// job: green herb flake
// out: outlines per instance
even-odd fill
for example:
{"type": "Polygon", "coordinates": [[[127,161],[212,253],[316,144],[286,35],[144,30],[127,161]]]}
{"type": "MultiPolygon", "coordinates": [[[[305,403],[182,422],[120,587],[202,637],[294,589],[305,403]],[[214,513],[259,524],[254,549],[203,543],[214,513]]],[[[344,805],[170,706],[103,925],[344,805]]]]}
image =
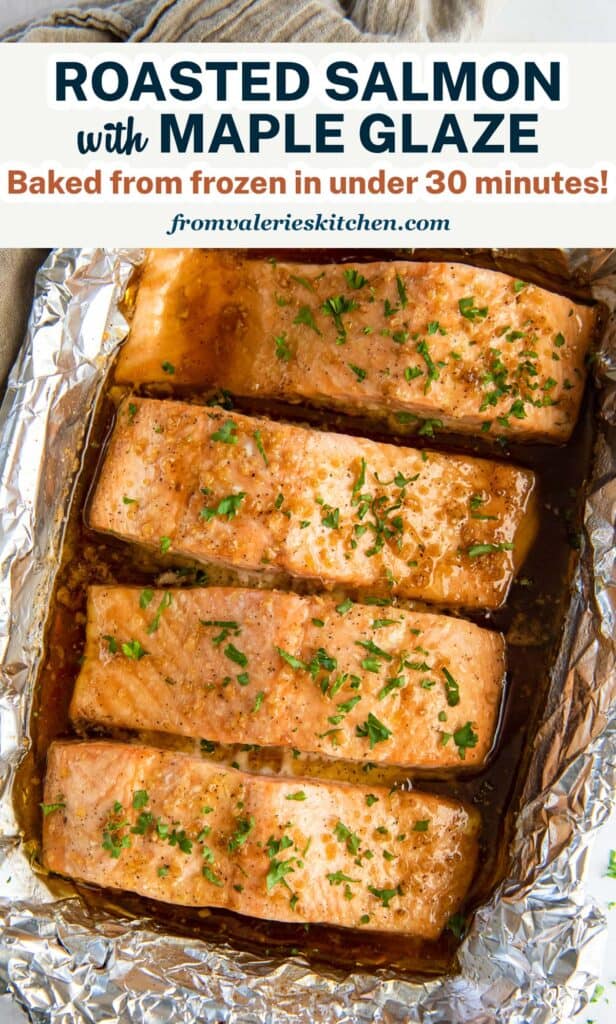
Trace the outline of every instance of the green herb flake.
{"type": "Polygon", "coordinates": [[[488,307],[480,307],[476,306],[474,296],[467,296],[460,299],[458,304],[461,315],[472,322],[475,322],[476,320],[485,319],[488,313],[488,307]]]}
{"type": "Polygon", "coordinates": [[[132,805],[134,809],[139,810],[146,806],[149,801],[149,796],[147,790],[141,789],[137,790],[133,793],[132,805]]]}
{"type": "Polygon", "coordinates": [[[160,878],[166,878],[170,870],[168,865],[162,865],[157,868],[157,876],[160,878]]]}
{"type": "Polygon", "coordinates": [[[354,879],[347,875],[343,871],[339,870],[333,873],[328,873],[326,876],[331,886],[332,885],[339,885],[343,883],[357,883],[359,879],[354,879]]]}
{"type": "Polygon", "coordinates": [[[396,274],[396,281],[397,291],[401,308],[404,309],[408,306],[408,298],[406,288],[403,280],[399,274],[396,274]]]}
{"type": "Polygon", "coordinates": [[[402,895],[402,891],[400,885],[399,885],[392,889],[385,888],[379,889],[373,886],[368,886],[368,891],[374,896],[381,901],[381,905],[386,908],[388,908],[391,901],[394,897],[402,895]]]}
{"type": "Polygon", "coordinates": [[[457,939],[461,939],[465,931],[466,925],[466,918],[462,913],[458,912],[449,918],[446,925],[446,929],[452,933],[457,939]]]}
{"type": "Polygon", "coordinates": [[[255,430],[253,433],[253,437],[255,441],[256,446],[263,460],[266,467],[270,465],[264,448],[261,434],[259,430],[255,430]]]}
{"type": "Polygon", "coordinates": [[[366,804],[369,807],[373,806],[377,802],[379,801],[379,798],[373,794],[367,794],[365,798],[366,804]]]}
{"type": "Polygon", "coordinates": [[[217,516],[231,521],[237,514],[243,500],[246,496],[245,492],[240,491],[234,494],[229,495],[220,500],[217,506],[205,507],[200,511],[200,518],[208,522],[217,516]]]}
{"type": "Polygon", "coordinates": [[[412,831],[417,832],[427,832],[429,828],[430,820],[432,819],[422,819],[418,820],[414,823],[412,831]]]}
{"type": "Polygon", "coordinates": [[[124,655],[131,660],[138,661],[148,653],[137,639],[121,643],[121,650],[124,655]]]}
{"type": "Polygon", "coordinates": [[[467,722],[460,728],[453,733],[454,742],[458,748],[459,756],[461,760],[465,760],[466,753],[466,749],[476,747],[478,740],[478,735],[474,732],[471,722],[467,722]]]}
{"type": "Polygon", "coordinates": [[[285,333],[274,337],[275,351],[276,358],[282,361],[288,362],[291,359],[292,353],[287,341],[287,337],[285,333]]]}
{"type": "Polygon", "coordinates": [[[445,679],[445,687],[447,702],[450,707],[456,706],[460,702],[459,685],[447,668],[443,667],[442,672],[445,679]]]}
{"type": "Polygon", "coordinates": [[[320,335],[322,334],[315,321],[313,313],[309,306],[302,304],[293,322],[294,325],[303,325],[308,327],[313,330],[316,334],[320,335]]]}
{"type": "Polygon", "coordinates": [[[245,844],[249,836],[255,827],[255,819],[252,815],[247,818],[238,818],[236,825],[236,829],[227,844],[230,852],[235,852],[245,844]]]}
{"type": "Polygon", "coordinates": [[[141,591],[139,599],[139,605],[141,609],[145,610],[149,605],[153,599],[154,594],[153,590],[147,588],[141,591]]]}
{"type": "Polygon", "coordinates": [[[306,795],[304,791],[297,791],[297,792],[285,795],[285,799],[292,801],[297,801],[301,802],[307,800],[306,795]]]}
{"type": "Polygon", "coordinates": [[[105,635],[101,638],[107,642],[107,644],[109,653],[114,654],[118,653],[119,647],[116,639],[111,635],[105,635]]]}
{"type": "Polygon", "coordinates": [[[520,280],[515,280],[513,283],[513,291],[517,294],[523,290],[527,286],[527,282],[520,280]]]}
{"type": "Polygon", "coordinates": [[[124,505],[128,505],[137,504],[137,499],[132,498],[125,495],[124,497],[123,495],[122,501],[124,505]]]}
{"type": "Polygon", "coordinates": [[[58,796],[55,802],[49,803],[40,803],[44,818],[57,811],[65,809],[66,804],[62,796],[58,796]]]}
{"type": "Polygon", "coordinates": [[[505,542],[496,544],[490,543],[480,543],[470,546],[467,551],[468,556],[471,558],[483,557],[482,556],[505,551],[510,551],[514,549],[514,544],[505,542]]]}
{"type": "Polygon", "coordinates": [[[356,735],[361,738],[369,738],[370,749],[373,749],[377,743],[386,741],[391,737],[392,733],[390,729],[376,718],[371,712],[364,723],[356,726],[356,735]]]}
{"type": "Polygon", "coordinates": [[[224,649],[224,655],[230,660],[242,667],[246,667],[248,663],[247,657],[244,653],[237,649],[233,643],[229,643],[224,649]]]}
{"type": "Polygon", "coordinates": [[[171,538],[167,536],[161,536],[159,544],[161,553],[166,554],[170,550],[171,544],[171,538]]]}
{"type": "Polygon", "coordinates": [[[347,363],[348,367],[352,370],[358,382],[362,382],[366,379],[367,375],[367,371],[364,369],[352,363],[347,363]]]}
{"type": "Polygon", "coordinates": [[[345,615],[353,606],[353,602],[349,597],[344,601],[336,606],[337,613],[341,615],[345,615]]]}
{"type": "Polygon", "coordinates": [[[344,276],[348,286],[352,289],[356,290],[364,287],[370,283],[365,276],[355,268],[345,268],[343,271],[344,276]]]}
{"type": "Polygon", "coordinates": [[[256,694],[253,706],[251,710],[253,714],[254,713],[258,712],[262,706],[265,695],[265,692],[261,690],[256,694]]]}
{"type": "Polygon", "coordinates": [[[173,364],[168,361],[164,361],[161,363],[161,367],[164,372],[169,375],[175,375],[175,368],[173,364]]]}
{"type": "Polygon", "coordinates": [[[227,444],[233,445],[237,444],[237,424],[232,420],[230,419],[225,421],[219,429],[211,435],[211,440],[227,444]]]}

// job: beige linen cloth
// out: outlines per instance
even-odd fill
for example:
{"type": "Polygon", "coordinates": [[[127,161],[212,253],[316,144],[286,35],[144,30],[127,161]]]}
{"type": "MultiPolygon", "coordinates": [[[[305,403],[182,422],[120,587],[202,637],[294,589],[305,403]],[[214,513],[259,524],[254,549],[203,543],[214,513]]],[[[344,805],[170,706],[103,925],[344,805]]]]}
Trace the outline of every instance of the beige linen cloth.
{"type": "MultiPolygon", "coordinates": [[[[87,3],[60,10],[34,23],[17,27],[0,37],[3,42],[220,42],[296,41],[307,42],[434,41],[462,41],[478,36],[489,0],[342,0],[208,0],[121,0],[102,0],[97,4],[87,3]]],[[[32,298],[34,271],[46,254],[46,250],[0,249],[0,390],[20,344],[32,298]]]]}

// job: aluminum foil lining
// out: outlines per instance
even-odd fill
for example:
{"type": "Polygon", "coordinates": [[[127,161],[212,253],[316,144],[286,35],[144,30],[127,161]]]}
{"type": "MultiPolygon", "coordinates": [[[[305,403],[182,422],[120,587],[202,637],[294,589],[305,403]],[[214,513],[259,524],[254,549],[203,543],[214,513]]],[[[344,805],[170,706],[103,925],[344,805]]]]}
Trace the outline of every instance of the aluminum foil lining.
{"type": "Polygon", "coordinates": [[[43,628],[62,541],[65,515],[92,411],[114,351],[127,331],[117,303],[141,250],[56,250],[40,270],[27,338],[10,380],[0,417],[0,961],[0,1012],[10,998],[34,1021],[74,1024],[128,1020],[137,1024],[212,1022],[234,1024],[360,1024],[364,1022],[446,1024],[550,1024],[567,1019],[588,1002],[598,977],[605,935],[605,917],[584,893],[583,876],[592,834],[608,815],[616,786],[615,644],[616,596],[614,527],[616,506],[616,263],[614,250],[548,250],[488,253],[498,264],[517,259],[573,286],[588,286],[611,310],[596,371],[601,391],[595,470],[585,508],[585,536],[558,661],[553,670],[544,718],[536,736],[515,834],[509,874],[489,902],[478,911],[460,949],[458,974],[418,984],[383,971],[350,973],[311,968],[299,955],[280,961],[201,941],[164,935],[146,919],[126,919],[88,910],[77,897],[58,901],[31,868],[12,809],[11,789],[16,768],[28,745],[28,722],[34,682],[42,655],[43,628]]]}

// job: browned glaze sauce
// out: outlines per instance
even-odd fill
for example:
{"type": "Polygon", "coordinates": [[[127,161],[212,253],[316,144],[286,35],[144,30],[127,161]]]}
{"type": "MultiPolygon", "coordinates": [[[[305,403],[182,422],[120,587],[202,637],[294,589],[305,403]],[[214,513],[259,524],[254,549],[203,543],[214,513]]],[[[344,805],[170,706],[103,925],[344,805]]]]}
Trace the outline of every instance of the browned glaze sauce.
{"type": "MultiPolygon", "coordinates": [[[[540,715],[563,624],[580,527],[584,482],[589,475],[593,441],[592,397],[588,394],[574,435],[567,447],[513,445],[502,449],[485,440],[453,437],[417,438],[412,444],[440,450],[505,457],[538,473],[541,498],[541,518],[538,538],[502,610],[467,615],[480,624],[504,631],[508,641],[508,679],[498,740],[486,769],[461,779],[389,769],[376,769],[265,749],[221,746],[209,753],[209,745],[162,736],[115,734],[118,739],[139,739],[185,749],[251,770],[265,769],[379,784],[413,786],[456,797],[479,807],[483,821],[480,866],[465,909],[467,915],[487,898],[506,873],[516,799],[525,774],[529,745],[540,715]]],[[[19,820],[36,868],[39,854],[41,788],[47,748],[53,739],[73,735],[68,719],[68,707],[84,644],[86,586],[97,583],[183,586],[223,583],[275,585],[306,593],[308,585],[278,577],[257,578],[211,567],[199,569],[187,562],[148,554],[88,529],[85,514],[88,494],[121,391],[111,386],[99,404],[68,520],[62,559],[48,618],[46,648],[34,700],[32,723],[32,746],[20,770],[15,792],[19,820]]],[[[129,916],[152,916],[154,926],[168,932],[230,943],[259,955],[301,953],[311,961],[340,969],[387,967],[424,977],[452,969],[459,938],[447,929],[436,943],[325,927],[258,921],[220,910],[189,910],[78,884],[77,891],[89,906],[129,916]]],[[[378,433],[374,423],[292,406],[236,400],[236,408],[243,412],[263,413],[383,440],[393,439],[378,433]]],[[[312,261],[399,258],[400,252],[277,252],[312,261]]],[[[49,883],[61,896],[76,891],[72,883],[52,878],[49,883]]],[[[134,278],[125,300],[129,308],[138,282],[134,278]]],[[[205,397],[183,393],[185,400],[203,402],[205,397]]],[[[164,389],[143,392],[164,397],[164,389]]]]}

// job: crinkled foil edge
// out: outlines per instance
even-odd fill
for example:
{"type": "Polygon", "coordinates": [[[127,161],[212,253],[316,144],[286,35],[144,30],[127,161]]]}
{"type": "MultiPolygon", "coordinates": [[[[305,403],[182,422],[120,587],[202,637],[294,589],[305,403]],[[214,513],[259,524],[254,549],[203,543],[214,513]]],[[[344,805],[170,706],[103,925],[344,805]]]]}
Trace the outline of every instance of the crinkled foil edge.
{"type": "MultiPolygon", "coordinates": [[[[361,1024],[376,1021],[386,1024],[557,1024],[587,1004],[598,976],[605,935],[605,917],[584,893],[583,876],[592,834],[610,812],[616,781],[615,651],[616,597],[614,527],[616,508],[616,280],[614,250],[559,250],[554,260],[544,250],[516,252],[515,259],[555,271],[564,281],[588,283],[611,310],[595,374],[601,391],[595,467],[586,502],[583,546],[557,664],[553,669],[544,719],[536,736],[515,833],[509,876],[476,915],[460,950],[458,974],[420,984],[379,972],[344,974],[308,966],[300,956],[276,960],[209,943],[161,934],[149,920],[130,920],[88,910],[77,898],[56,900],[29,865],[13,812],[11,791],[15,770],[26,749],[33,686],[41,657],[45,615],[59,557],[66,514],[92,409],[103,385],[110,360],[127,329],[117,304],[141,250],[56,250],[40,270],[27,338],[11,377],[0,418],[0,988],[36,1021],[63,1024],[125,1020],[141,1024],[212,1022],[232,1024],[361,1024]]],[[[498,264],[512,253],[485,250],[498,264]]]]}

